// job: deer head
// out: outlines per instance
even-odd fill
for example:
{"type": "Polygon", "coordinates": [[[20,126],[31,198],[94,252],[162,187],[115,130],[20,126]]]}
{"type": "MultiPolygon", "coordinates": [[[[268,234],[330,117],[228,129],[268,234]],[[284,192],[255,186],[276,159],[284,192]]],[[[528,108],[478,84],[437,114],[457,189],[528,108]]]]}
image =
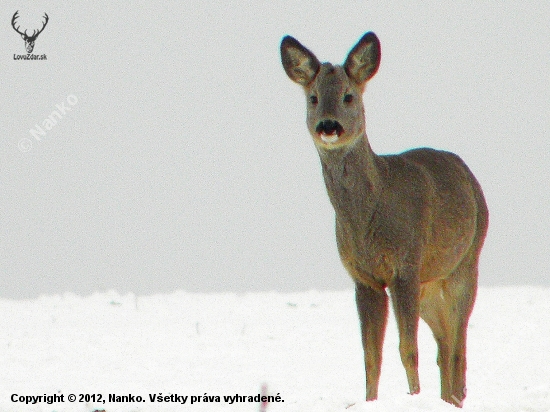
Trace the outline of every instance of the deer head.
{"type": "Polygon", "coordinates": [[[368,32],[359,41],[350,52],[345,62],[342,66],[319,62],[315,55],[291,36],[286,36],[281,42],[281,55],[283,67],[290,79],[299,84],[304,88],[307,100],[307,125],[317,147],[324,150],[328,150],[350,145],[365,134],[364,110],[362,96],[366,82],[375,74],[378,69],[380,61],[380,42],[374,33],[368,32]]]}
{"type": "Polygon", "coordinates": [[[23,33],[18,29],[20,28],[19,23],[16,28],[16,21],[19,16],[17,10],[12,19],[12,26],[17,33],[19,33],[25,42],[25,46],[27,53],[31,54],[34,48],[35,41],[38,36],[44,29],[48,22],[49,18],[45,12],[44,15],[45,21],[44,21],[41,29],[37,30],[33,30],[33,34],[29,36],[26,29],[23,33]]]}

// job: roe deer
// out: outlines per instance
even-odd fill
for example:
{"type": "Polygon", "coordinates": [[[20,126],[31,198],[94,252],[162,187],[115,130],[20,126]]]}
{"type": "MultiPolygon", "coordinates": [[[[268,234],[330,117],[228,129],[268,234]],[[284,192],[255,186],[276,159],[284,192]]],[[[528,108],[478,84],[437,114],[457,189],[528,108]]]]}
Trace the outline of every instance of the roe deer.
{"type": "Polygon", "coordinates": [[[319,154],[326,188],[336,216],[336,235],[338,250],[343,264],[355,282],[357,307],[360,320],[366,377],[366,401],[376,400],[381,368],[383,342],[387,318],[389,289],[399,331],[401,361],[406,371],[410,394],[419,393],[417,333],[419,317],[423,318],[431,328],[438,345],[437,361],[441,377],[441,399],[460,408],[466,395],[466,329],[476,296],[478,272],[478,259],[488,227],[488,212],[482,189],[472,173],[461,159],[453,153],[426,148],[415,149],[396,155],[377,156],[372,150],[366,135],[362,95],[366,83],[378,70],[380,59],[380,43],[375,34],[370,32],[364,35],[350,52],[343,66],[319,62],[315,55],[291,36],[284,37],[281,44],[282,63],[289,78],[304,87],[307,100],[307,125],[319,154]]]}

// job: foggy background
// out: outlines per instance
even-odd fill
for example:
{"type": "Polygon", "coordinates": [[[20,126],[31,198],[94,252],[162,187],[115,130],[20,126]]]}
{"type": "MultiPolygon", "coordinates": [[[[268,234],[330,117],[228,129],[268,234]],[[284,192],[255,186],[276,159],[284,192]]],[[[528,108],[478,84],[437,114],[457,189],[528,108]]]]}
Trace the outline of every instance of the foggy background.
{"type": "Polygon", "coordinates": [[[305,100],[302,89],[288,79],[280,63],[279,46],[282,36],[291,34],[323,60],[341,64],[351,48],[367,30],[375,31],[382,44],[382,65],[365,92],[367,131],[373,149],[379,154],[396,153],[415,147],[428,146],[453,151],[465,160],[483,187],[490,211],[490,229],[481,260],[480,285],[550,285],[548,193],[550,135],[550,4],[543,1],[485,3],[423,2],[421,7],[396,1],[336,1],[214,2],[203,5],[189,1],[81,2],[43,1],[8,1],[1,2],[0,14],[0,297],[20,299],[69,291],[84,295],[113,288],[121,293],[150,294],[177,290],[209,292],[274,290],[347,289],[353,286],[339,260],[334,237],[334,214],[324,188],[318,157],[305,125],[305,100]],[[23,41],[9,24],[18,9],[22,28],[38,28],[45,11],[51,20],[36,41],[34,55],[47,54],[47,61],[14,60],[13,54],[26,54],[23,41]],[[69,109],[39,141],[28,132],[40,125],[62,104],[69,109]]]}

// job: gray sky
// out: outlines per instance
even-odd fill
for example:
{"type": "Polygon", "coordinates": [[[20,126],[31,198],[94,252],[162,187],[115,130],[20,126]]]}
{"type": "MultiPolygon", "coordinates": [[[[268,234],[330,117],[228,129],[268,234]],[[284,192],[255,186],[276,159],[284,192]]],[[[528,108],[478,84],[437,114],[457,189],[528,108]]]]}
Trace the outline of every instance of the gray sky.
{"type": "Polygon", "coordinates": [[[352,285],[340,263],[334,239],[333,212],[325,192],[317,154],[305,125],[305,101],[302,90],[288,79],[279,61],[279,43],[284,34],[292,34],[324,61],[340,63],[364,32],[374,30],[382,42],[382,64],[365,93],[368,138],[377,154],[394,153],[422,145],[454,151],[466,161],[483,186],[491,214],[491,226],[481,262],[481,285],[522,284],[550,285],[548,190],[550,135],[550,55],[548,51],[550,7],[547,2],[487,3],[423,2],[422,8],[396,1],[235,2],[212,2],[203,7],[189,1],[88,2],[85,6],[58,1],[22,2],[7,0],[0,9],[0,131],[0,297],[25,298],[68,291],[83,294],[109,289],[146,295],[178,289],[207,292],[222,291],[341,289],[352,285]],[[51,19],[36,41],[34,54],[47,54],[47,61],[15,61],[13,54],[25,54],[24,42],[9,24],[14,12],[20,9],[21,25],[38,26],[44,11],[51,19]],[[30,133],[61,105],[69,108],[39,142],[30,133]]]}

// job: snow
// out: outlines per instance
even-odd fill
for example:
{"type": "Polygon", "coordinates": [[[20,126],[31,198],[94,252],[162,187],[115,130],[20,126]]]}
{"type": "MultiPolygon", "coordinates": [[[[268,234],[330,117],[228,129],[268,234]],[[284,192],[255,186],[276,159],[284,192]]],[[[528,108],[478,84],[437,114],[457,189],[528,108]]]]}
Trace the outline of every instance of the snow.
{"type": "MultiPolygon", "coordinates": [[[[263,384],[267,385],[267,395],[280,396],[284,402],[270,402],[266,411],[350,411],[454,411],[458,410],[439,399],[439,372],[435,363],[436,345],[427,326],[422,322],[419,335],[421,395],[408,396],[405,373],[399,359],[396,325],[392,314],[387,328],[379,401],[365,403],[362,353],[353,290],[338,292],[219,294],[201,294],[181,292],[151,296],[121,295],[111,292],[84,297],[72,294],[42,297],[25,301],[0,300],[0,341],[0,411],[141,411],[259,411],[259,404],[246,402],[228,404],[223,396],[254,396],[259,394],[263,384]],[[68,394],[101,394],[107,401],[109,394],[143,396],[145,403],[67,402],[68,394]],[[11,401],[12,395],[24,396],[51,395],[64,394],[65,402],[49,404],[42,402],[32,405],[11,401]],[[188,396],[186,403],[151,403],[148,394],[188,396]],[[220,397],[220,402],[203,402],[203,394],[220,397]],[[201,401],[190,404],[191,396],[201,397],[201,401]]],[[[550,289],[529,287],[480,288],[469,328],[468,362],[468,392],[463,411],[534,412],[550,411],[550,289]]]]}

